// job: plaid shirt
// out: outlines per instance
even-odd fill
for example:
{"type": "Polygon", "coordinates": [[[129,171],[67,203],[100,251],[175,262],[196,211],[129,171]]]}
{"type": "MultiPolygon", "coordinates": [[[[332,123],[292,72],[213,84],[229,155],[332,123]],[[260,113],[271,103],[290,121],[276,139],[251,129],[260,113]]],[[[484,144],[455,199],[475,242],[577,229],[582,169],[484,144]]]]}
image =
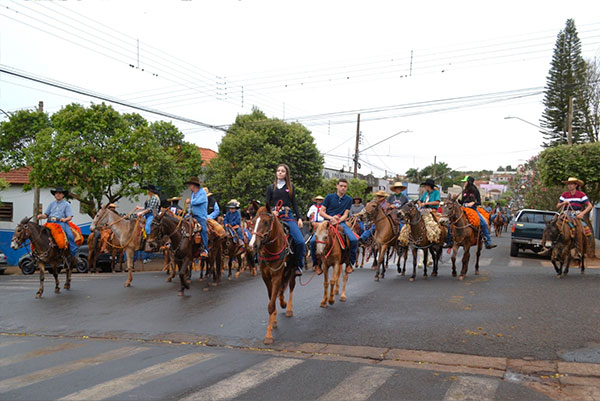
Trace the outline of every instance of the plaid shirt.
{"type": "Polygon", "coordinates": [[[153,195],[152,197],[145,201],[145,209],[150,210],[154,216],[158,215],[160,207],[160,200],[158,196],[157,195],[153,195]]]}

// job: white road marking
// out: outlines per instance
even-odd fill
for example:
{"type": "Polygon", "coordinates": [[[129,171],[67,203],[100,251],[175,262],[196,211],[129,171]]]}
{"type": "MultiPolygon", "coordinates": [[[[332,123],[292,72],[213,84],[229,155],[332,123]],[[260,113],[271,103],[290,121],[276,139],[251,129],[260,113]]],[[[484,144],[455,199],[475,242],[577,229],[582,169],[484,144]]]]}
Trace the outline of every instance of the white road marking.
{"type": "Polygon", "coordinates": [[[457,381],[453,383],[445,394],[444,401],[493,401],[495,398],[495,393],[499,384],[499,380],[494,379],[466,376],[460,376],[457,381]]]}
{"type": "Polygon", "coordinates": [[[102,400],[108,398],[112,398],[120,394],[134,389],[157,379],[174,374],[184,369],[213,358],[217,355],[213,354],[198,353],[191,353],[166,362],[157,364],[125,376],[117,378],[77,392],[68,395],[58,400],[102,400]]]}
{"type": "Polygon", "coordinates": [[[553,267],[553,265],[551,261],[543,260],[539,262],[541,263],[540,264],[544,267],[553,267]]]}
{"type": "Polygon", "coordinates": [[[20,339],[10,339],[12,340],[2,341],[0,343],[0,348],[17,344],[24,342],[24,340],[20,339]]]}
{"type": "Polygon", "coordinates": [[[200,401],[204,400],[211,401],[220,401],[233,399],[264,382],[283,373],[289,369],[303,362],[301,359],[283,358],[271,358],[241,372],[190,395],[180,401],[200,401]]]}
{"type": "Polygon", "coordinates": [[[6,379],[0,381],[0,393],[11,391],[24,387],[84,368],[101,364],[109,361],[128,357],[148,349],[141,347],[125,347],[113,350],[94,356],[39,370],[28,374],[6,379]]]}
{"type": "Polygon", "coordinates": [[[490,265],[492,260],[492,258],[480,258],[480,264],[479,262],[480,267],[486,267],[490,265]]]}
{"type": "Polygon", "coordinates": [[[83,344],[69,343],[63,343],[57,345],[51,346],[37,350],[35,350],[25,353],[3,358],[0,359],[0,367],[6,366],[12,364],[22,362],[26,360],[35,358],[58,352],[83,346],[83,344]]]}
{"type": "Polygon", "coordinates": [[[318,399],[322,401],[335,401],[339,400],[358,401],[363,401],[367,399],[394,374],[395,369],[367,366],[359,369],[353,374],[345,379],[331,391],[318,399]]]}
{"type": "Polygon", "coordinates": [[[508,265],[510,267],[522,267],[523,263],[523,260],[518,259],[518,260],[511,259],[508,265]]]}

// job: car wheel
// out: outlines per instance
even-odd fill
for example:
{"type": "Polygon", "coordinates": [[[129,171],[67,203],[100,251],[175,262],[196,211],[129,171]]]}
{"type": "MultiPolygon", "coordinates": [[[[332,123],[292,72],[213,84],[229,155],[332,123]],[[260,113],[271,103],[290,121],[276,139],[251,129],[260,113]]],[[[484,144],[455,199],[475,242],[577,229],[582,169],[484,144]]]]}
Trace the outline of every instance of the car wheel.
{"type": "Polygon", "coordinates": [[[77,257],[76,261],[76,266],[75,266],[78,273],[87,273],[88,271],[88,263],[87,258],[83,257],[81,255],[77,257]]]}
{"type": "Polygon", "coordinates": [[[510,252],[510,256],[514,257],[518,257],[519,253],[519,248],[518,244],[511,242],[510,252]]]}
{"type": "Polygon", "coordinates": [[[18,263],[19,267],[24,275],[30,275],[34,273],[37,267],[29,257],[25,258],[22,258],[18,263]]]}
{"type": "Polygon", "coordinates": [[[5,269],[0,269],[0,275],[4,275],[5,273],[5,269]]]}

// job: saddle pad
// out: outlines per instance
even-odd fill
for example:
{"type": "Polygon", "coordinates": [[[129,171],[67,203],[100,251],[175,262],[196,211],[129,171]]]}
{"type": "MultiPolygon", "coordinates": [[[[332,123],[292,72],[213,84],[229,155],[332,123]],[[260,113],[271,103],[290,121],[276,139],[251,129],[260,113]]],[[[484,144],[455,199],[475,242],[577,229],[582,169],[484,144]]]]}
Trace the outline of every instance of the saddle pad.
{"type": "Polygon", "coordinates": [[[216,234],[217,236],[222,237],[226,236],[226,233],[224,227],[217,222],[216,220],[212,219],[207,219],[207,226],[209,234],[212,233],[216,234]]]}
{"type": "MultiPolygon", "coordinates": [[[[471,208],[466,207],[462,207],[462,208],[466,215],[469,222],[473,227],[478,228],[479,228],[480,224],[480,220],[478,215],[476,211],[471,208]]],[[[483,208],[478,208],[479,213],[485,218],[489,225],[489,214],[482,209],[483,208]]]]}
{"type": "Polygon", "coordinates": [[[66,236],[60,224],[47,222],[44,226],[49,229],[51,234],[59,249],[67,249],[68,243],[66,236]]]}
{"type": "Polygon", "coordinates": [[[71,222],[68,222],[69,225],[74,236],[75,242],[77,246],[81,246],[84,242],[85,239],[81,232],[81,231],[80,227],[71,222]]]}

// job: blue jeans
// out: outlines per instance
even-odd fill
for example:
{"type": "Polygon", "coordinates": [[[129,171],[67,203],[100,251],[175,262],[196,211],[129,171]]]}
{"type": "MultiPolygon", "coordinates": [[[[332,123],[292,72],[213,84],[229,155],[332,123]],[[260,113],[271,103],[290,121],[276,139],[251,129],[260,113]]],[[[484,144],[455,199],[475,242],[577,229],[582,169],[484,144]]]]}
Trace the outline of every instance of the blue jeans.
{"type": "Polygon", "coordinates": [[[298,226],[297,221],[293,218],[293,214],[289,210],[286,216],[282,216],[282,220],[286,222],[289,227],[289,233],[292,240],[293,247],[297,262],[297,265],[300,269],[304,267],[305,251],[305,245],[304,238],[300,229],[298,226]]]}
{"type": "Polygon", "coordinates": [[[145,215],[146,219],[145,227],[145,231],[147,236],[150,234],[151,230],[151,224],[154,217],[153,213],[149,213],[145,215]]]}
{"type": "Polygon", "coordinates": [[[362,242],[366,241],[374,234],[375,230],[375,226],[373,223],[370,228],[366,230],[361,234],[360,239],[362,242]]]}
{"type": "MultiPolygon", "coordinates": [[[[358,240],[355,235],[351,228],[347,226],[345,222],[340,223],[340,224],[344,231],[344,234],[348,237],[350,245],[349,249],[350,253],[349,257],[351,266],[356,263],[358,243],[358,240]]],[[[313,265],[316,266],[318,263],[316,256],[316,236],[313,235],[310,244],[311,256],[313,261],[313,265]]]]}
{"type": "Polygon", "coordinates": [[[137,261],[138,260],[142,260],[142,261],[148,258],[148,256],[146,252],[144,251],[135,251],[134,254],[133,262],[137,261]]]}
{"type": "Polygon", "coordinates": [[[76,257],[79,249],[75,242],[75,239],[72,231],[68,223],[64,222],[59,222],[57,221],[56,223],[60,224],[62,228],[66,235],[69,244],[69,248],[70,252],[73,257],[76,257]]]}
{"type": "Polygon", "coordinates": [[[480,223],[481,231],[484,237],[486,244],[489,245],[491,244],[491,239],[486,221],[475,207],[472,207],[477,213],[479,217],[480,221],[480,223]]]}
{"type": "Polygon", "coordinates": [[[200,236],[201,234],[202,245],[204,248],[204,250],[208,251],[208,241],[207,222],[207,218],[205,217],[200,217],[196,215],[193,215],[193,217],[201,226],[201,231],[200,236]]]}

